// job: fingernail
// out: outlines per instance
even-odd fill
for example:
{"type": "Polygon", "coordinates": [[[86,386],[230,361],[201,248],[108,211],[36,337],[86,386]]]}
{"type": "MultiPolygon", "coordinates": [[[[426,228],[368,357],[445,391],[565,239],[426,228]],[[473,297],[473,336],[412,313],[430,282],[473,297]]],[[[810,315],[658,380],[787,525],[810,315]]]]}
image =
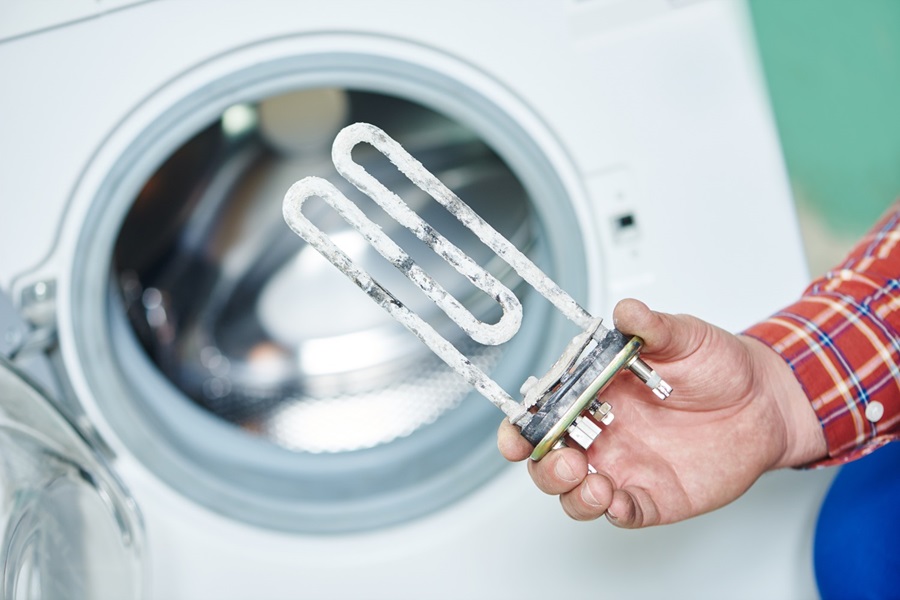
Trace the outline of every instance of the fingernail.
{"type": "Polygon", "coordinates": [[[555,468],[555,475],[564,481],[569,482],[577,481],[578,478],[569,464],[563,459],[557,461],[555,468]]]}
{"type": "Polygon", "coordinates": [[[599,502],[596,498],[587,482],[586,481],[581,490],[581,497],[584,502],[590,506],[594,507],[599,506],[599,502]]]}

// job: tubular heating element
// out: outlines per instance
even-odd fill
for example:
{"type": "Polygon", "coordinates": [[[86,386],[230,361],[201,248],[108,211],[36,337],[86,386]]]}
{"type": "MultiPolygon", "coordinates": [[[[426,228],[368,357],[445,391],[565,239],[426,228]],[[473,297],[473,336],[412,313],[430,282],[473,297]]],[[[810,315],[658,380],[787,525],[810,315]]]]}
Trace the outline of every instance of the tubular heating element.
{"type": "Polygon", "coordinates": [[[601,319],[593,317],[510,242],[486,222],[383,130],[366,123],[357,123],[341,129],[332,146],[332,160],[339,174],[377,204],[469,281],[498,304],[503,313],[496,323],[485,323],[474,316],[436,280],[418,266],[409,255],[330,182],[318,177],[307,177],[290,186],[283,203],[284,218],[290,228],[351,279],[367,295],[416,336],[487,399],[505,413],[535,447],[532,458],[538,460],[567,437],[587,449],[601,431],[595,420],[607,425],[614,419],[610,405],[597,397],[621,370],[628,368],[663,400],[673,390],[652,368],[639,358],[642,340],[602,326],[601,319]],[[390,263],[394,265],[473,340],[484,345],[500,345],[515,337],[523,318],[523,308],[516,295],[421,218],[403,200],[352,159],[352,148],[364,142],[380,152],[419,188],[437,201],[565,316],[584,331],[571,341],[552,368],[540,378],[531,377],[521,386],[522,402],[517,401],[433,328],[357,265],[326,235],[303,214],[304,203],[315,196],[329,205],[390,263]]]}

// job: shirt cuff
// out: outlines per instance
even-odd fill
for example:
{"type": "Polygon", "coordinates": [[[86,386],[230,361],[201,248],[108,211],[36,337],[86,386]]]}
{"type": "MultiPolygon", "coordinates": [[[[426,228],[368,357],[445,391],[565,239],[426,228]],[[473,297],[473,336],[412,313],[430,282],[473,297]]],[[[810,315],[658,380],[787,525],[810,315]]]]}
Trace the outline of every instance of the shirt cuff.
{"type": "Polygon", "coordinates": [[[818,295],[806,296],[766,320],[747,329],[744,333],[769,346],[785,360],[796,376],[819,419],[823,429],[828,449],[828,457],[806,466],[815,467],[846,463],[866,455],[900,436],[896,431],[900,417],[898,355],[899,347],[892,330],[880,319],[878,307],[870,302],[859,303],[851,296],[825,292],[818,295]]]}

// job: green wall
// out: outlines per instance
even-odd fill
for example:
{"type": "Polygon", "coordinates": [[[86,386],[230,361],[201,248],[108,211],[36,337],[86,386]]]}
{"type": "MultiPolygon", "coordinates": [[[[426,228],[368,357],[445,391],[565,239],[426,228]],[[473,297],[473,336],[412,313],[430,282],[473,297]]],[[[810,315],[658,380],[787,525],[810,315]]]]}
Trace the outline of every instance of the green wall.
{"type": "Polygon", "coordinates": [[[861,234],[895,198],[900,197],[900,0],[748,0],[762,62],[794,191],[800,209],[815,212],[821,226],[844,238],[861,234]]]}

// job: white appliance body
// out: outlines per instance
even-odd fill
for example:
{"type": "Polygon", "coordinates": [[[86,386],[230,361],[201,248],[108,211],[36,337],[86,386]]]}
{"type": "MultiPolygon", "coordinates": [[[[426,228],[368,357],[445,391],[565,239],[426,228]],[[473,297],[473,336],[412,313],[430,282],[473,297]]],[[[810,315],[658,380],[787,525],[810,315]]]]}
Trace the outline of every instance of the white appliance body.
{"type": "MultiPolygon", "coordinates": [[[[149,566],[145,585],[154,598],[501,598],[578,597],[802,598],[815,596],[810,557],[813,522],[829,478],[826,473],[782,472],[768,475],[732,506],[690,522],[642,531],[620,531],[605,523],[574,523],[532,485],[522,464],[511,466],[456,502],[409,521],[370,530],[327,535],[278,531],[211,510],[166,482],[133,453],[96,399],[98,380],[84,375],[100,357],[78,340],[84,289],[104,287],[84,276],[82,248],[114,230],[123,210],[98,211],[94,200],[144,131],[156,126],[160,146],[175,146],[194,113],[175,114],[180,102],[236,74],[289,57],[373,56],[373,64],[409,64],[410,79],[371,77],[374,88],[389,87],[465,121],[502,153],[513,143],[472,104],[416,81],[416,72],[435,74],[508,117],[542,152],[564,186],[578,225],[590,309],[607,317],[618,298],[635,295],[659,310],[693,313],[735,331],[791,301],[803,288],[807,276],[787,182],[743,6],[731,1],[558,1],[550,2],[127,3],[111,6],[82,2],[50,19],[22,3],[0,19],[0,113],[4,118],[0,167],[0,287],[18,306],[37,282],[54,282],[61,369],[88,427],[105,445],[110,462],[143,513],[149,566]],[[170,143],[160,121],[172,122],[170,143]],[[631,215],[633,226],[621,226],[622,215],[631,215]]],[[[267,80],[216,96],[219,110],[267,80]]]]}

